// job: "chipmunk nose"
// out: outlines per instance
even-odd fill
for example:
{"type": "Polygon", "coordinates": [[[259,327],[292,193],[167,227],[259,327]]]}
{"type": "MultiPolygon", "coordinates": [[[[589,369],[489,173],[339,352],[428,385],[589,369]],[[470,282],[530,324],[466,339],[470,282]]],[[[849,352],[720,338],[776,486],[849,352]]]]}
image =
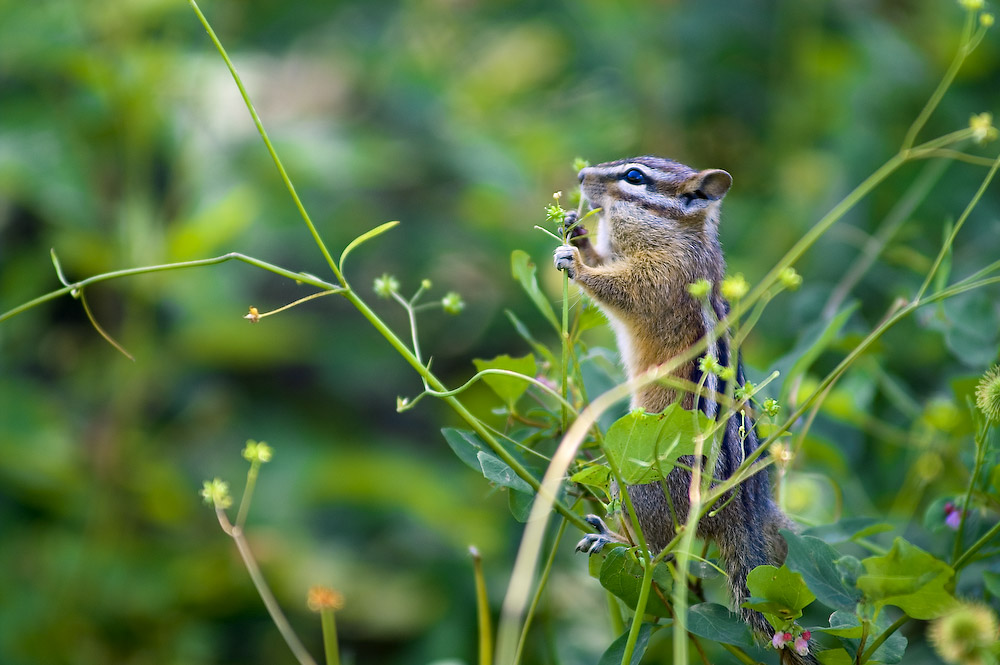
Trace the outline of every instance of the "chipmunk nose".
{"type": "Polygon", "coordinates": [[[583,183],[585,177],[585,173],[583,172],[587,169],[582,169],[578,174],[578,179],[581,184],[583,183]]]}

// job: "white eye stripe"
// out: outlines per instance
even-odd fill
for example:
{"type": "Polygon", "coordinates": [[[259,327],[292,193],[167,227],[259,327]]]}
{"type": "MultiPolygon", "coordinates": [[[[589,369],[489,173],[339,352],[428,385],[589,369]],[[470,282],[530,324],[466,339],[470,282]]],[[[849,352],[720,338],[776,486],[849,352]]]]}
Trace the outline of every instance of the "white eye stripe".
{"type": "Polygon", "coordinates": [[[630,189],[628,192],[622,192],[622,200],[638,204],[663,216],[676,216],[684,214],[690,208],[678,197],[650,192],[644,187],[640,187],[634,190],[630,189]]]}

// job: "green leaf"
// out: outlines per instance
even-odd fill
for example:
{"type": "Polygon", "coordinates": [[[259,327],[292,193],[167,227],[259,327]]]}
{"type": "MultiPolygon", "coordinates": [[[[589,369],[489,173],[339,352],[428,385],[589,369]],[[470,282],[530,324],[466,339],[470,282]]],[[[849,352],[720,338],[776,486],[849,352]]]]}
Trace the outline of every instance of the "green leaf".
{"type": "Polygon", "coordinates": [[[693,577],[705,580],[711,580],[725,574],[718,566],[710,561],[690,561],[688,574],[693,577]]]}
{"type": "Polygon", "coordinates": [[[862,597],[857,589],[847,587],[844,583],[835,562],[843,556],[835,549],[818,538],[807,536],[800,536],[787,530],[781,530],[781,534],[788,544],[788,552],[785,562],[786,568],[801,574],[810,591],[823,603],[834,608],[853,608],[862,597]]]}
{"type": "Polygon", "coordinates": [[[582,303],[582,306],[577,309],[577,318],[575,328],[576,332],[579,333],[603,325],[607,323],[607,319],[596,304],[587,297],[582,303]]]}
{"type": "Polygon", "coordinates": [[[830,617],[830,628],[817,628],[821,631],[838,637],[859,639],[863,633],[863,626],[860,620],[853,611],[837,610],[830,617]]]}
{"type": "Polygon", "coordinates": [[[860,560],[852,556],[848,555],[842,557],[836,561],[836,566],[841,579],[847,588],[852,589],[857,589],[857,581],[860,576],[864,574],[864,569],[860,560]]]}
{"type": "Polygon", "coordinates": [[[552,366],[557,366],[558,364],[554,354],[544,345],[537,341],[531,334],[528,328],[509,308],[505,313],[519,335],[532,346],[535,352],[552,366]]]}
{"type": "Polygon", "coordinates": [[[868,517],[846,518],[838,522],[805,529],[801,534],[819,538],[830,545],[855,540],[886,531],[891,531],[893,527],[885,523],[879,523],[868,517]]]}
{"type": "Polygon", "coordinates": [[[372,229],[355,238],[346,246],[341,255],[338,265],[341,272],[343,272],[343,265],[346,258],[350,252],[365,242],[389,230],[399,224],[399,221],[390,221],[372,229]]]}
{"type": "Polygon", "coordinates": [[[532,301],[545,318],[550,322],[558,334],[561,329],[553,309],[549,301],[539,288],[536,277],[536,267],[527,253],[521,250],[515,250],[511,256],[511,266],[513,276],[523,287],[532,301]]]}
{"type": "Polygon", "coordinates": [[[815,654],[821,665],[853,665],[855,661],[854,657],[849,654],[844,648],[836,648],[820,651],[815,654]]]}
{"type": "Polygon", "coordinates": [[[761,611],[776,628],[788,621],[794,620],[802,615],[802,609],[811,603],[816,598],[807,586],[801,574],[790,570],[784,565],[780,568],[769,565],[755,567],[749,574],[747,580],[748,588],[752,596],[743,606],[761,611]],[[777,620],[772,622],[772,617],[777,620]]]}
{"type": "MultiPolygon", "coordinates": [[[[450,447],[455,453],[467,466],[481,472],[486,478],[499,485],[532,495],[534,493],[530,485],[516,474],[513,469],[490,449],[477,434],[471,431],[444,427],[441,431],[450,447]]],[[[501,442],[507,452],[517,460],[521,461],[519,453],[515,450],[501,442]]]]}
{"type": "Polygon", "coordinates": [[[712,641],[750,648],[754,646],[754,640],[746,623],[737,615],[724,606],[714,603],[700,603],[690,607],[688,612],[687,625],[688,631],[696,635],[712,641]]]}
{"type": "MultiPolygon", "coordinates": [[[[620,665],[625,654],[625,648],[628,640],[629,630],[626,630],[623,634],[616,638],[600,658],[597,665],[620,665]]],[[[638,665],[645,653],[652,630],[652,625],[648,623],[642,623],[638,633],[637,638],[629,664],[632,665],[638,665]]]]}
{"type": "MultiPolygon", "coordinates": [[[[634,550],[624,547],[618,547],[608,553],[601,566],[599,577],[600,582],[603,587],[624,601],[630,608],[634,609],[638,600],[642,586],[643,570],[635,558],[634,550]]],[[[647,600],[646,613],[658,616],[670,616],[669,610],[660,600],[656,593],[651,591],[647,600]]]]}
{"type": "Polygon", "coordinates": [[[945,563],[901,538],[897,537],[890,552],[883,556],[866,558],[862,561],[866,574],[858,578],[858,586],[870,601],[874,602],[877,608],[887,605],[899,607],[911,617],[926,620],[941,616],[956,606],[957,600],[945,589],[955,574],[953,569],[945,563]]]}
{"type": "Polygon", "coordinates": [[[866,538],[881,533],[892,531],[893,529],[892,525],[882,522],[877,522],[868,526],[858,530],[851,536],[850,540],[855,541],[866,538]]]}
{"type": "Polygon", "coordinates": [[[477,455],[483,475],[488,479],[498,485],[529,494],[533,493],[531,486],[523,479],[507,464],[499,458],[492,454],[481,450],[477,455]]]}
{"type": "Polygon", "coordinates": [[[994,598],[1000,598],[1000,574],[984,570],[983,577],[985,587],[994,598]]]}
{"type": "MultiPolygon", "coordinates": [[[[530,354],[517,359],[505,354],[491,359],[474,359],[473,362],[479,372],[490,369],[496,369],[512,371],[532,378],[536,376],[537,368],[534,356],[530,354]]],[[[511,409],[517,400],[527,389],[530,384],[523,379],[515,377],[488,374],[481,378],[511,409]]]]}
{"type": "Polygon", "coordinates": [[[617,549],[628,549],[627,545],[619,543],[609,543],[598,553],[589,555],[588,560],[588,572],[592,578],[599,579],[602,566],[608,555],[617,549]]]}
{"type": "MultiPolygon", "coordinates": [[[[695,449],[695,437],[700,429],[705,432],[714,424],[700,412],[687,411],[674,402],[660,414],[647,414],[640,411],[634,411],[616,421],[607,432],[603,448],[607,456],[616,463],[626,484],[640,484],[654,482],[665,477],[679,457],[693,454],[695,449]]],[[[706,444],[703,449],[708,452],[711,444],[706,444]]]]}
{"type": "MultiPolygon", "coordinates": [[[[849,653],[856,653],[861,646],[860,639],[863,629],[859,617],[849,612],[836,612],[831,617],[831,629],[818,629],[836,635],[849,653]]],[[[904,654],[908,641],[901,633],[895,631],[872,655],[867,664],[883,663],[890,664],[900,662],[904,654]]],[[[893,621],[886,613],[880,613],[870,625],[866,645],[869,645],[891,625],[893,621]]]]}
{"type": "Polygon", "coordinates": [[[610,471],[608,467],[600,464],[596,464],[588,466],[574,474],[570,479],[572,482],[600,488],[607,489],[609,485],[610,471]]]}
{"type": "Polygon", "coordinates": [[[451,448],[461,461],[471,468],[481,472],[481,467],[478,457],[478,452],[492,452],[482,440],[472,431],[449,428],[442,428],[442,433],[451,448]]]}
{"type": "Polygon", "coordinates": [[[673,575],[669,566],[666,562],[662,561],[654,566],[653,576],[653,580],[665,596],[670,594],[673,586],[673,575]]]}
{"type": "Polygon", "coordinates": [[[521,523],[526,523],[530,514],[534,498],[534,493],[526,493],[512,489],[508,494],[508,498],[509,508],[515,520],[521,523]]]}
{"type": "MultiPolygon", "coordinates": [[[[577,356],[579,364],[579,370],[587,393],[592,396],[601,394],[613,388],[625,380],[616,354],[608,349],[600,347],[591,347],[585,354],[577,356]]],[[[599,422],[601,430],[606,432],[617,419],[626,413],[627,401],[624,399],[614,407],[603,412],[600,417],[599,422]]]]}

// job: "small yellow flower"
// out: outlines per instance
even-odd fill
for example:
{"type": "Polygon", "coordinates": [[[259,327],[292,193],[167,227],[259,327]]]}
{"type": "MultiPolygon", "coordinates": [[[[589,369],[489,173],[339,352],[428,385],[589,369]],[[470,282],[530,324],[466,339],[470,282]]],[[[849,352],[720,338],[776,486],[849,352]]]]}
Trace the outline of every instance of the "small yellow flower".
{"type": "Polygon", "coordinates": [[[745,279],[742,273],[737,273],[736,275],[725,278],[721,284],[721,289],[723,296],[730,300],[737,300],[746,295],[749,290],[749,284],[745,279]]]}
{"type": "Polygon", "coordinates": [[[688,284],[687,289],[690,295],[699,300],[707,297],[711,290],[711,283],[706,279],[702,278],[690,284],[688,284]]]}
{"type": "Polygon", "coordinates": [[[988,662],[989,651],[997,639],[998,633],[997,619],[991,609],[984,605],[972,604],[965,604],[952,613],[936,620],[930,625],[929,636],[936,652],[946,663],[958,665],[977,665],[988,662]]]}
{"type": "Polygon", "coordinates": [[[976,393],[976,404],[988,420],[1000,425],[1000,366],[994,366],[984,374],[977,386],[976,393]]]}
{"type": "Polygon", "coordinates": [[[770,445],[769,452],[777,464],[787,464],[793,459],[793,453],[787,446],[780,442],[776,442],[770,445]]]}
{"type": "Polygon", "coordinates": [[[744,385],[737,388],[734,392],[734,396],[737,400],[744,401],[752,397],[756,387],[751,381],[745,381],[744,385]]]}
{"type": "MultiPolygon", "coordinates": [[[[553,203],[545,207],[546,219],[549,222],[558,224],[562,224],[566,218],[567,211],[561,207],[558,203],[553,203]]],[[[557,192],[556,194],[561,194],[561,192],[557,192]]]]}
{"type": "Polygon", "coordinates": [[[995,21],[995,16],[991,13],[984,13],[980,15],[980,25],[984,28],[989,28],[993,26],[995,21]]]}
{"type": "Polygon", "coordinates": [[[452,291],[447,293],[441,302],[444,311],[449,314],[456,315],[460,313],[464,308],[465,304],[460,295],[456,292],[452,291]]]}
{"type": "Polygon", "coordinates": [[[781,271],[779,275],[779,280],[786,289],[795,291],[802,283],[802,278],[793,267],[788,267],[781,271]]]}
{"type": "Polygon", "coordinates": [[[203,488],[200,493],[206,503],[214,505],[217,508],[225,509],[230,507],[233,501],[229,493],[229,488],[227,483],[218,478],[215,478],[211,481],[204,481],[203,488]]]}
{"type": "Polygon", "coordinates": [[[959,0],[959,4],[968,11],[977,11],[983,9],[985,5],[985,0],[959,0]]]}
{"type": "Polygon", "coordinates": [[[253,462],[255,461],[263,463],[269,462],[273,456],[273,450],[269,445],[264,442],[258,442],[248,439],[242,452],[242,456],[249,461],[253,462]]]}
{"type": "Polygon", "coordinates": [[[374,284],[374,290],[379,297],[386,298],[392,297],[393,293],[398,291],[400,285],[398,281],[394,276],[385,273],[380,277],[375,279],[374,284]]]}
{"type": "Polygon", "coordinates": [[[255,307],[251,306],[247,315],[246,314],[243,318],[248,320],[252,323],[257,323],[260,319],[260,315],[258,309],[255,307]]]}
{"type": "Polygon", "coordinates": [[[722,368],[713,356],[709,355],[704,355],[699,360],[699,368],[701,372],[714,374],[718,375],[722,368]]]}
{"type": "Polygon", "coordinates": [[[998,129],[992,125],[993,115],[988,112],[984,112],[977,115],[971,115],[969,125],[973,132],[973,140],[977,143],[982,144],[994,140],[998,137],[998,129]]]}
{"type": "Polygon", "coordinates": [[[331,588],[320,586],[314,586],[309,589],[307,600],[307,605],[310,610],[316,612],[329,609],[336,610],[342,609],[344,605],[344,600],[342,594],[331,588]]]}
{"type": "Polygon", "coordinates": [[[777,400],[772,398],[764,399],[762,406],[763,411],[770,417],[775,417],[778,413],[780,409],[780,406],[777,400]]]}

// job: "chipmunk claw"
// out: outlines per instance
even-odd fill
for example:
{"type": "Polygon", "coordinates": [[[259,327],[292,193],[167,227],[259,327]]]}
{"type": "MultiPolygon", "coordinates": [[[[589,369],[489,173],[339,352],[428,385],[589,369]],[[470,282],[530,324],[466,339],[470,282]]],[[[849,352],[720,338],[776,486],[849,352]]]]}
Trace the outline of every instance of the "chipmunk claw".
{"type": "Polygon", "coordinates": [[[579,218],[577,211],[567,211],[562,221],[559,225],[558,230],[559,234],[570,239],[586,234],[588,230],[584,227],[576,224],[579,218]]]}
{"type": "Polygon", "coordinates": [[[576,260],[577,248],[570,245],[562,245],[554,251],[554,264],[557,269],[567,271],[570,277],[573,277],[573,270],[576,260]]]}
{"type": "Polygon", "coordinates": [[[607,545],[611,543],[624,542],[624,540],[621,536],[610,529],[603,520],[595,515],[589,514],[583,518],[595,529],[597,533],[586,534],[578,543],[576,547],[576,552],[584,552],[590,555],[598,553],[607,545]]]}
{"type": "Polygon", "coordinates": [[[607,537],[599,534],[587,534],[577,544],[575,550],[578,552],[583,552],[589,555],[598,553],[608,544],[614,541],[607,537]]]}

